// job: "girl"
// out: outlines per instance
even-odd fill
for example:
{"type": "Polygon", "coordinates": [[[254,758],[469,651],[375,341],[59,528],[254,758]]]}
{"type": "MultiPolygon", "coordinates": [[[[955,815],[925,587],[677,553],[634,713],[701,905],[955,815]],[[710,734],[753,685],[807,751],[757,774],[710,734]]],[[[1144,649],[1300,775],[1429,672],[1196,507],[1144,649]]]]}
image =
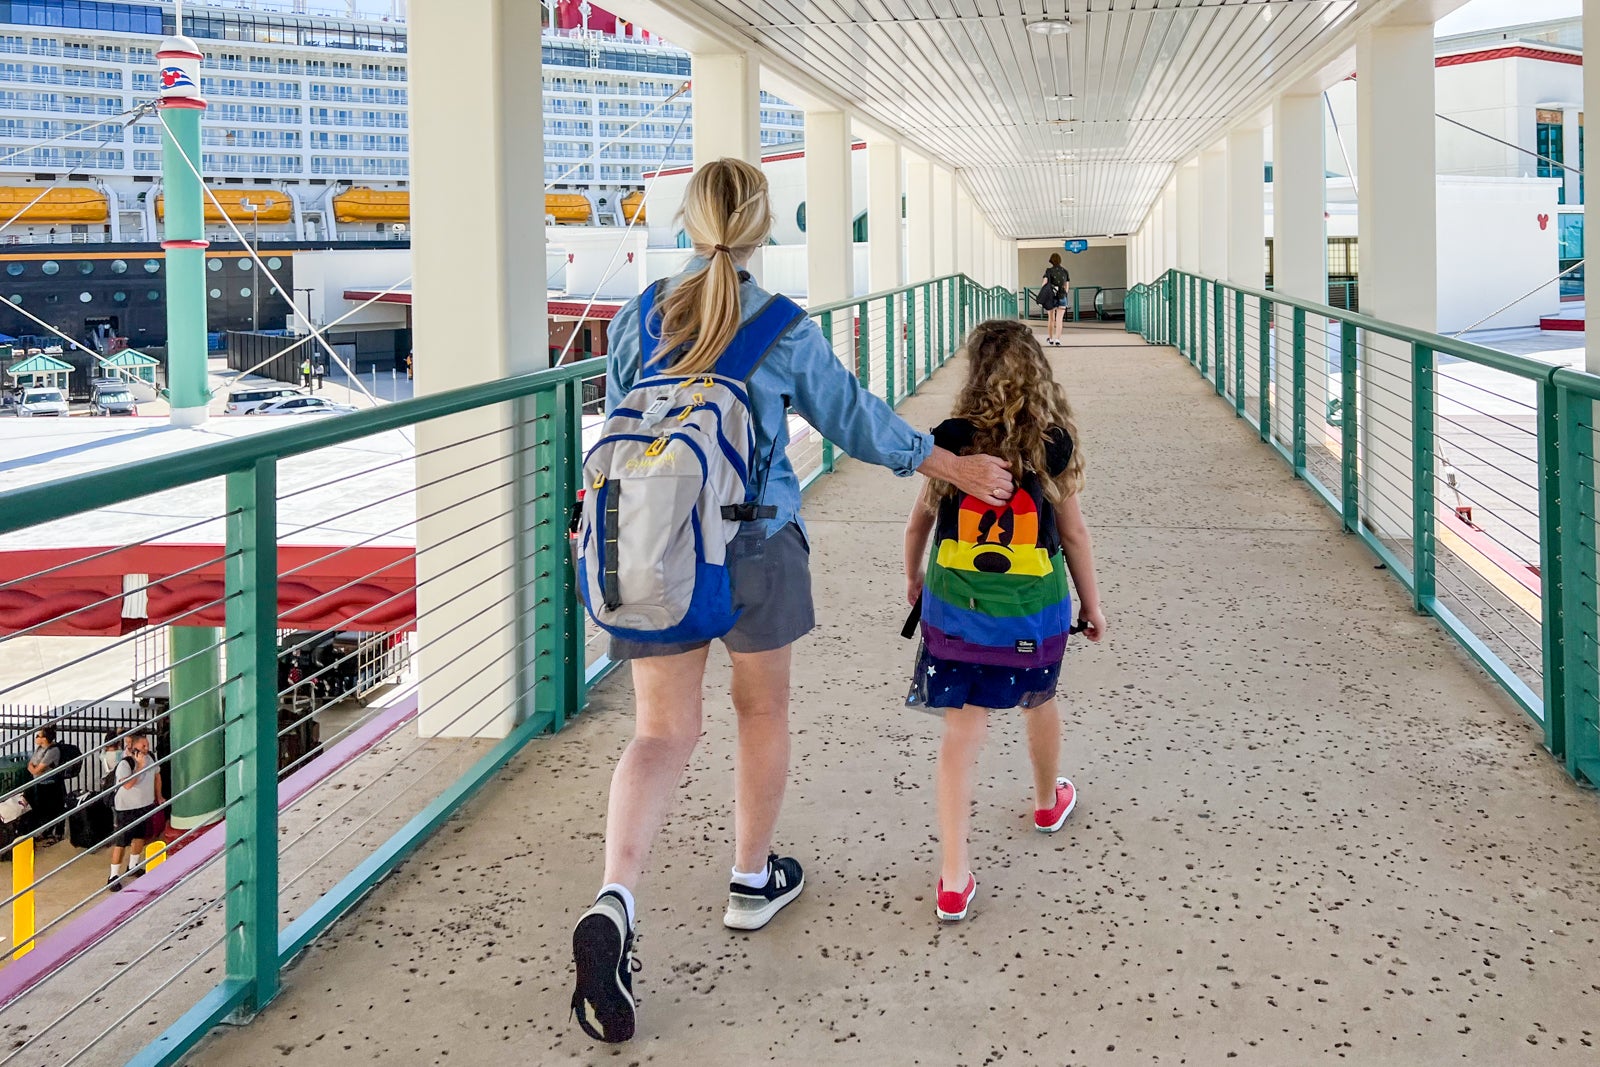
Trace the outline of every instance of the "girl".
{"type": "Polygon", "coordinates": [[[1061,346],[1070,277],[1063,265],[1060,253],[1053,253],[1049,259],[1049,264],[1042,276],[1042,283],[1053,287],[1058,295],[1053,304],[1046,309],[1048,318],[1047,343],[1052,346],[1061,346]]]}
{"type": "Polygon", "coordinates": [[[944,710],[945,729],[937,770],[937,802],[942,857],[935,910],[940,921],[965,919],[977,886],[969,861],[968,839],[976,762],[991,710],[1024,708],[1034,780],[1034,828],[1047,834],[1059,830],[1077,802],[1073,784],[1058,774],[1061,722],[1055,694],[1068,630],[1080,629],[1095,643],[1105,635],[1091,542],[1078,502],[1085,471],[1072,411],[1031,328],[1020,322],[992,321],[979,325],[968,339],[969,377],[955,404],[954,416],[932,431],[937,444],[958,453],[986,452],[1008,460],[1019,481],[1013,499],[998,507],[974,500],[946,482],[931,478],[909,517],[904,543],[908,601],[922,608],[923,638],[908,704],[944,710]],[[1068,571],[1079,598],[1078,627],[1072,629],[1068,571]],[[922,563],[930,536],[938,535],[925,580],[922,563]]]}
{"type": "MultiPolygon", "coordinates": [[[[1000,507],[1012,494],[1012,476],[1003,461],[974,452],[959,457],[904,422],[880,399],[864,390],[834,352],[816,324],[795,310],[795,320],[771,345],[746,384],[760,462],[749,480],[763,488],[761,516],[747,523],[726,549],[734,604],[743,609],[735,628],[722,638],[732,661],[731,695],[737,726],[734,796],[734,861],[723,925],[743,932],[760,929],[802,892],[805,874],[798,860],[771,851],[787,779],[789,752],[788,715],[793,644],[814,627],[808,542],[800,522],[800,484],[787,454],[789,407],[853,457],[908,475],[917,470],[1000,507]]],[[[616,765],[609,800],[601,891],[574,928],[575,987],[572,1007],[584,1032],[607,1043],[630,1040],[637,1024],[632,978],[636,889],[646,870],[648,854],[701,733],[703,683],[709,643],[651,644],[612,638],[610,658],[631,660],[636,704],[635,734],[616,765]]],[[[700,167],[688,183],[680,218],[697,254],[683,273],[662,283],[644,312],[637,298],[621,309],[611,324],[607,376],[608,414],[644,374],[691,376],[707,373],[774,300],[744,268],[767,241],[773,225],[767,180],[757,167],[727,158],[700,167]]]]}

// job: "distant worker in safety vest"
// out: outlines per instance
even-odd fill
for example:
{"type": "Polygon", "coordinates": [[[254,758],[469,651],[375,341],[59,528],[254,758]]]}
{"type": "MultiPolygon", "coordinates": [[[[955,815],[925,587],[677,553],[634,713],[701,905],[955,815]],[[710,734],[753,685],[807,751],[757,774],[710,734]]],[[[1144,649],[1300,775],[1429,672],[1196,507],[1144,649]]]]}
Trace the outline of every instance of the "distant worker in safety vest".
{"type": "Polygon", "coordinates": [[[301,383],[303,387],[309,388],[312,383],[312,361],[308,358],[301,363],[301,383]]]}

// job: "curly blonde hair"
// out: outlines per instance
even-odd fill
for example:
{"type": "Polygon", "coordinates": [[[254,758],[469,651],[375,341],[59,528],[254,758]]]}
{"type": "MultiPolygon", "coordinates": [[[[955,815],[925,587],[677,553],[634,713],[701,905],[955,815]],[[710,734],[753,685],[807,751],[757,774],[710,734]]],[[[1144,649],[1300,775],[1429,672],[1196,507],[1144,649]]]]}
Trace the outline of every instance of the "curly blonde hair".
{"type": "MultiPolygon", "coordinates": [[[[969,360],[968,378],[956,399],[952,415],[971,422],[975,430],[971,450],[1009,461],[1014,476],[1028,470],[1039,474],[1047,498],[1054,503],[1079,493],[1085,484],[1085,461],[1072,408],[1030,326],[1017,321],[993,320],[979,324],[968,337],[964,348],[969,360]],[[1055,478],[1048,477],[1047,445],[1054,429],[1065,429],[1072,441],[1072,454],[1067,469],[1055,478]]],[[[930,504],[959,491],[946,482],[931,482],[928,499],[930,504]]]]}

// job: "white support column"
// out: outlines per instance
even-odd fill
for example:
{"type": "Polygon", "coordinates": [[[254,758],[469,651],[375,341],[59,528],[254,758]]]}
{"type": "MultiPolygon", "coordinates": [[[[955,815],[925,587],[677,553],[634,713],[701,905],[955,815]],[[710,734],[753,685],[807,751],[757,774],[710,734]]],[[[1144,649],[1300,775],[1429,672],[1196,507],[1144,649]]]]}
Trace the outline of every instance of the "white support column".
{"type": "Polygon", "coordinates": [[[761,162],[760,124],[760,72],[758,60],[752,55],[742,53],[710,54],[696,52],[691,57],[692,98],[696,105],[692,113],[694,162],[697,167],[720,158],[739,158],[759,166],[761,162]]]}
{"type": "Polygon", "coordinates": [[[1164,191],[1154,205],[1152,213],[1152,227],[1150,237],[1152,280],[1162,274],[1172,266],[1166,252],[1167,242],[1167,235],[1170,224],[1167,208],[1167,199],[1164,191]]]}
{"type": "MultiPolygon", "coordinates": [[[[1273,115],[1274,292],[1326,304],[1327,297],[1326,178],[1326,135],[1321,95],[1286,95],[1275,101],[1273,115]]],[[[1276,319],[1273,422],[1278,441],[1292,442],[1293,352],[1293,316],[1281,313],[1276,319]]]]}
{"type": "Polygon", "coordinates": [[[1202,154],[1199,167],[1200,201],[1200,273],[1211,278],[1225,278],[1228,274],[1228,209],[1229,205],[1227,156],[1225,148],[1217,147],[1202,154]]]}
{"type": "Polygon", "coordinates": [[[1178,189],[1180,169],[1163,191],[1162,206],[1164,221],[1162,237],[1162,257],[1164,270],[1183,269],[1184,263],[1181,254],[1181,231],[1183,223],[1179,207],[1178,189]]]}
{"type": "Polygon", "coordinates": [[[928,161],[912,155],[907,161],[907,280],[913,284],[935,277],[934,246],[934,230],[938,220],[934,207],[933,165],[928,161]]]}
{"type": "MultiPolygon", "coordinates": [[[[411,107],[411,137],[419,150],[412,161],[415,385],[418,396],[530,372],[548,364],[543,198],[528,195],[528,176],[544,173],[540,19],[538,7],[519,0],[457,0],[449,5],[421,4],[412,12],[410,79],[418,94],[411,107]],[[474,160],[473,196],[462,196],[460,160],[474,160]],[[460,323],[473,323],[474,343],[460,345],[460,323]]],[[[519,681],[529,668],[519,643],[519,612],[529,611],[523,599],[505,596],[525,552],[515,481],[524,474],[512,456],[525,447],[514,405],[505,404],[416,426],[417,593],[420,695],[419,733],[425,736],[504,737],[525,715],[532,696],[519,681]]]]}
{"type": "Polygon", "coordinates": [[[869,191],[868,207],[869,273],[869,292],[876,292],[897,288],[904,283],[904,253],[905,227],[902,221],[902,197],[903,193],[902,154],[899,145],[891,140],[868,141],[867,152],[869,191]]]}
{"type": "Polygon", "coordinates": [[[955,227],[955,271],[959,273],[974,274],[973,251],[973,233],[974,225],[972,201],[963,184],[957,179],[956,186],[956,210],[953,216],[953,223],[955,227]]]}
{"type": "Polygon", "coordinates": [[[932,170],[933,180],[933,252],[935,264],[935,276],[942,277],[956,273],[956,234],[957,228],[956,181],[954,173],[949,169],[935,165],[932,170]]]}
{"type": "Polygon", "coordinates": [[[1228,204],[1228,225],[1227,278],[1236,284],[1261,289],[1265,282],[1264,160],[1263,131],[1254,127],[1232,132],[1227,139],[1228,204]]]}
{"type": "MultiPolygon", "coordinates": [[[[1600,52],[1600,0],[1583,0],[1583,29],[1589,41],[1596,42],[1591,52],[1584,53],[1584,95],[1585,115],[1591,111],[1600,116],[1600,59],[1591,65],[1590,58],[1600,52]]],[[[1585,367],[1588,372],[1600,374],[1600,328],[1587,328],[1586,333],[1586,348],[1585,367]]],[[[1600,262],[1596,257],[1600,255],[1600,219],[1596,224],[1585,228],[1585,259],[1600,262]]]]}
{"type": "MultiPolygon", "coordinates": [[[[1427,331],[1436,329],[1438,299],[1435,82],[1434,34],[1431,23],[1380,27],[1362,33],[1357,40],[1357,66],[1360,286],[1361,311],[1366,315],[1427,331]]],[[[1410,417],[1411,360],[1409,346],[1369,336],[1364,349],[1362,436],[1366,461],[1361,473],[1365,517],[1382,535],[1410,540],[1412,524],[1409,459],[1413,450],[1410,417]]]]}
{"type": "Polygon", "coordinates": [[[852,139],[848,115],[838,110],[808,110],[805,114],[806,235],[809,303],[813,306],[844,300],[854,295],[852,159],[852,139]]]}
{"type": "Polygon", "coordinates": [[[1176,177],[1177,223],[1177,262],[1180,269],[1190,273],[1199,273],[1201,269],[1201,210],[1200,165],[1197,159],[1181,166],[1176,177]]]}

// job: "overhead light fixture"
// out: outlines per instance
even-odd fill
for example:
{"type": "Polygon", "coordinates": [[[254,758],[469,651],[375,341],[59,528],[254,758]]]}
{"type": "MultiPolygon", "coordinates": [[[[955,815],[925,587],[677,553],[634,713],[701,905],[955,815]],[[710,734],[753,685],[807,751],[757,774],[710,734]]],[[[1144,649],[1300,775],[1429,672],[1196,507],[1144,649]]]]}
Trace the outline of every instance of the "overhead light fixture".
{"type": "Polygon", "coordinates": [[[1029,22],[1025,25],[1030,32],[1044,36],[1058,36],[1068,34],[1071,28],[1070,18],[1044,18],[1029,22]]]}
{"type": "Polygon", "coordinates": [[[1069,102],[1074,99],[1073,94],[1069,93],[1063,94],[1049,94],[1044,97],[1045,100],[1051,102],[1069,102]]]}
{"type": "Polygon", "coordinates": [[[1062,198],[1060,202],[1064,204],[1071,204],[1076,202],[1076,197],[1066,197],[1062,198]]]}

